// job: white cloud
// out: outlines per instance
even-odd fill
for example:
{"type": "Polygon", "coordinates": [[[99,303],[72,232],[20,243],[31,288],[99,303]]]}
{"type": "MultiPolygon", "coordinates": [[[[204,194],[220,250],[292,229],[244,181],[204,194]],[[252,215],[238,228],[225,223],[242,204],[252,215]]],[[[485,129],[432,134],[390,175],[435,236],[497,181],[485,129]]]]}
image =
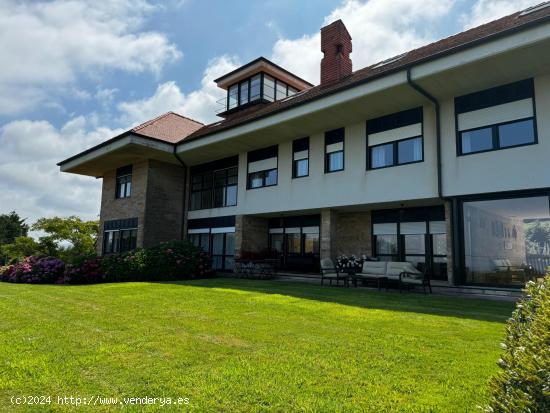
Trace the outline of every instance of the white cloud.
{"type": "Polygon", "coordinates": [[[72,119],[59,129],[46,121],[17,120],[0,127],[0,145],[2,152],[0,159],[0,214],[15,209],[22,216],[28,218],[30,222],[41,216],[64,215],[75,214],[87,219],[96,219],[99,211],[101,181],[92,178],[69,174],[61,173],[55,164],[61,160],[117,134],[122,131],[97,126],[94,115],[87,118],[80,116],[72,119]]]}
{"type": "MultiPolygon", "coordinates": [[[[338,19],[342,19],[353,39],[353,48],[352,59],[355,70],[384,59],[420,46],[434,40],[436,34],[430,30],[431,24],[436,22],[441,17],[449,13],[455,2],[454,0],[393,0],[390,5],[387,0],[371,0],[367,2],[363,2],[356,0],[348,0],[329,14],[325,19],[323,25],[328,24],[338,19]]],[[[305,35],[297,39],[279,39],[274,45],[272,55],[273,60],[285,68],[314,83],[319,83],[320,60],[322,56],[320,49],[320,33],[305,35]]]]}
{"type": "Polygon", "coordinates": [[[478,0],[471,9],[469,13],[464,14],[461,18],[465,29],[467,29],[481,25],[488,22],[511,14],[537,4],[541,2],[541,0],[478,0]]]}
{"type": "Polygon", "coordinates": [[[155,32],[138,32],[145,15],[155,8],[145,1],[128,2],[124,0],[102,1],[92,1],[56,0],[48,2],[18,2],[6,0],[0,3],[0,47],[4,64],[0,67],[0,114],[16,114],[32,107],[46,99],[60,86],[75,82],[82,74],[91,75],[104,69],[115,69],[133,72],[151,72],[157,75],[165,65],[181,57],[181,53],[163,34],[155,32]],[[14,89],[20,91],[18,95],[13,94],[14,89]]]}
{"type": "Polygon", "coordinates": [[[187,94],[183,93],[175,81],[168,81],[159,85],[152,96],[138,100],[120,103],[117,108],[122,114],[121,119],[122,123],[136,125],[168,111],[173,111],[203,122],[211,122],[216,120],[215,112],[217,107],[217,101],[225,96],[225,92],[216,86],[214,79],[238,67],[240,63],[236,58],[224,55],[211,60],[204,72],[201,84],[201,88],[187,94]]]}

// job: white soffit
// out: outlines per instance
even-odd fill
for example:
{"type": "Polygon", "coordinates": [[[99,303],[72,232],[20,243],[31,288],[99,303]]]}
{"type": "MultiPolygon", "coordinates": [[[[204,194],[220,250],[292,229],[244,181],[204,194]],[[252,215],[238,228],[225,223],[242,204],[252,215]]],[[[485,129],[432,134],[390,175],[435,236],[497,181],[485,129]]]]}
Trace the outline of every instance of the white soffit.
{"type": "Polygon", "coordinates": [[[489,125],[512,121],[519,119],[527,118],[533,116],[533,102],[531,98],[525,99],[468,112],[462,113],[458,115],[458,128],[460,131],[478,128],[489,125]]]}
{"type": "Polygon", "coordinates": [[[422,135],[422,123],[418,123],[409,125],[398,128],[393,129],[375,133],[368,135],[368,142],[369,146],[372,146],[390,142],[403,139],[410,138],[422,135]]]}

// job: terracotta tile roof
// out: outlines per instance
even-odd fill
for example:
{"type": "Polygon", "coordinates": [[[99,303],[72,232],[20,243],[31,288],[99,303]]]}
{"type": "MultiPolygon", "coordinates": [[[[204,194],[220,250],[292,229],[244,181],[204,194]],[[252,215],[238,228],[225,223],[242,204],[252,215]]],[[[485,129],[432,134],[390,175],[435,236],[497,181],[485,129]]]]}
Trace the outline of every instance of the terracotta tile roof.
{"type": "Polygon", "coordinates": [[[131,129],[130,131],[153,138],[171,143],[175,143],[180,141],[186,137],[204,126],[201,122],[196,121],[173,112],[168,112],[137,126],[131,129]]]}
{"type": "Polygon", "coordinates": [[[528,14],[523,15],[519,12],[513,14],[410,51],[393,59],[386,60],[356,71],[343,80],[327,85],[313,87],[292,97],[250,110],[235,113],[223,120],[204,126],[185,138],[185,142],[265,117],[284,110],[292,108],[316,99],[369,81],[425,61],[431,60],[444,55],[453,53],[465,48],[472,47],[482,42],[550,20],[550,6],[528,14]]]}

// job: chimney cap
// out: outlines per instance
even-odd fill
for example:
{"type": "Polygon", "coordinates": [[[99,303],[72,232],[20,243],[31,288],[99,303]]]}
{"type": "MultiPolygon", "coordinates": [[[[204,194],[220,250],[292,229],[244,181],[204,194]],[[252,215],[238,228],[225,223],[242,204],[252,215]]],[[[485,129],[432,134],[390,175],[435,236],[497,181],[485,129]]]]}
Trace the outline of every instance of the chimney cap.
{"type": "Polygon", "coordinates": [[[338,19],[333,22],[324,26],[320,29],[321,31],[322,32],[326,30],[332,26],[338,26],[339,31],[340,30],[343,29],[351,41],[352,39],[352,38],[350,34],[345,25],[341,19],[338,19]]]}

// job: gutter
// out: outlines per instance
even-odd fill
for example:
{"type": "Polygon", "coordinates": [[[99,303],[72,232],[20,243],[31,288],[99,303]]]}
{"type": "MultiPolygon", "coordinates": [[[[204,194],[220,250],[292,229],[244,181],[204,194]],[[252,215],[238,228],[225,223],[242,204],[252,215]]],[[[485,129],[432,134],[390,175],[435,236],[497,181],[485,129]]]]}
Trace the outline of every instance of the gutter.
{"type": "Polygon", "coordinates": [[[182,193],[183,193],[183,198],[182,203],[183,211],[181,230],[181,240],[185,239],[187,216],[186,210],[187,212],[186,204],[187,198],[186,194],[187,194],[188,170],[187,166],[180,156],[176,153],[177,145],[174,144],[173,149],[173,153],[178,162],[179,162],[184,170],[184,185],[182,193]]]}

